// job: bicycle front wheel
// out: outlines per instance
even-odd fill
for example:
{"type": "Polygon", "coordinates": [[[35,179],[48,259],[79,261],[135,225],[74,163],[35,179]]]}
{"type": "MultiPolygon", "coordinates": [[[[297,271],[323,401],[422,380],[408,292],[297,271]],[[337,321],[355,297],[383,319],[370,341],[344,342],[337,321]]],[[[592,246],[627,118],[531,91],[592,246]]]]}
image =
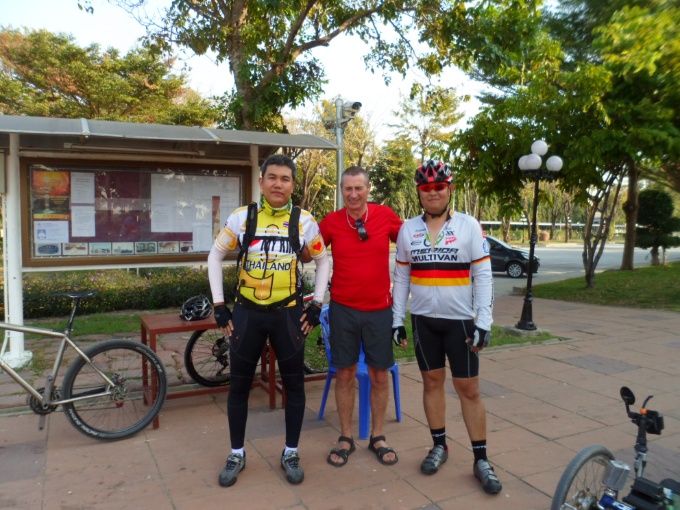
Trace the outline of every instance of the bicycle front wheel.
{"type": "Polygon", "coordinates": [[[206,387],[217,387],[226,385],[230,383],[229,338],[218,329],[195,331],[190,338],[186,346],[184,356],[185,366],[188,373],[195,382],[206,387]]]}
{"type": "Polygon", "coordinates": [[[104,341],[85,351],[92,364],[80,357],[76,358],[64,377],[62,393],[64,399],[81,399],[64,405],[66,417],[74,427],[87,436],[106,441],[125,439],[144,429],[158,415],[165,400],[167,389],[167,380],[164,366],[156,354],[147,346],[135,341],[122,339],[104,341]],[[113,388],[104,380],[94,367],[109,377],[114,383],[113,388]]]}
{"type": "Polygon", "coordinates": [[[602,484],[602,477],[607,464],[615,458],[610,450],[600,445],[591,445],[581,450],[568,465],[561,477],[557,485],[550,510],[595,510],[605,488],[602,484]]]}

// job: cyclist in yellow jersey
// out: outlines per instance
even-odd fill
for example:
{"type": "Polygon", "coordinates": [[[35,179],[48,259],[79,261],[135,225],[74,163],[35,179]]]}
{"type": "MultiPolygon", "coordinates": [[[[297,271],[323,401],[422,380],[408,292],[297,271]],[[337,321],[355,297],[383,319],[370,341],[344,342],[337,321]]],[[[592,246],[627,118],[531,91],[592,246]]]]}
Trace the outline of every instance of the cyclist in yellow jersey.
{"type": "MultiPolygon", "coordinates": [[[[268,305],[278,303],[294,295],[298,281],[297,273],[299,269],[297,256],[287,241],[291,206],[289,201],[283,208],[275,209],[263,198],[258,209],[257,226],[255,236],[248,249],[239,274],[239,297],[250,301],[258,305],[268,305]]],[[[226,253],[238,248],[246,228],[246,222],[248,207],[244,206],[234,211],[215,240],[215,246],[226,253]]],[[[301,211],[299,223],[300,234],[304,238],[307,250],[312,259],[317,259],[326,251],[314,217],[308,211],[301,211]]]]}
{"type": "Polygon", "coordinates": [[[238,277],[239,281],[233,313],[225,303],[223,283],[222,262],[228,252],[243,246],[247,223],[248,207],[239,208],[230,215],[216,239],[208,259],[208,272],[213,299],[215,320],[230,341],[231,383],[227,407],[230,433],[231,451],[219,476],[219,485],[227,487],[233,485],[246,466],[246,455],[244,448],[249,395],[258,361],[268,338],[275,352],[286,396],[285,420],[286,438],[280,464],[291,484],[302,483],[304,476],[298,452],[298,445],[305,407],[304,374],[303,368],[305,337],[319,322],[321,305],[328,281],[329,263],[324,243],[315,220],[307,211],[300,211],[298,228],[300,245],[316,265],[314,300],[303,310],[298,259],[288,233],[293,208],[290,198],[295,185],[296,166],[291,159],[283,155],[269,156],[262,166],[259,180],[262,196],[257,212],[255,235],[250,242],[238,277]]]}

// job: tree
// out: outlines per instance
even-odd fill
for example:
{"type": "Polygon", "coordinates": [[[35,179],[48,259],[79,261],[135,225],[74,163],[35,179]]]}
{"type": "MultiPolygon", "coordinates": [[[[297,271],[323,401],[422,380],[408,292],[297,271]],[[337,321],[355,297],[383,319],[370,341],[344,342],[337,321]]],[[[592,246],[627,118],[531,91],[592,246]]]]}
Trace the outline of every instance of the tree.
{"type": "MultiPolygon", "coordinates": [[[[619,195],[624,177],[628,179],[626,210],[629,236],[636,235],[633,227],[637,204],[637,182],[642,167],[661,162],[668,168],[678,159],[677,84],[680,78],[677,72],[676,23],[663,21],[669,15],[675,20],[675,10],[664,11],[664,5],[670,8],[673,4],[664,0],[640,0],[659,23],[658,27],[648,21],[644,13],[627,12],[625,0],[562,0],[557,13],[529,20],[540,28],[523,38],[523,45],[506,50],[496,70],[490,73],[475,72],[477,76],[495,87],[495,92],[481,96],[484,107],[456,146],[464,161],[463,169],[483,195],[491,195],[515,208],[521,203],[518,199],[522,179],[516,168],[518,158],[525,153],[533,140],[544,139],[551,145],[551,152],[563,156],[565,165],[559,176],[559,188],[573,196],[574,204],[588,209],[584,240],[584,265],[587,286],[594,286],[594,271],[614,217],[619,210],[619,195]],[[639,60],[626,45],[648,41],[644,30],[653,30],[652,50],[639,60]],[[595,216],[601,216],[602,222],[593,229],[595,216]]],[[[628,237],[622,267],[632,267],[632,245],[628,237]]]]}
{"type": "Polygon", "coordinates": [[[3,29],[0,33],[0,113],[10,115],[22,115],[67,118],[83,118],[135,122],[188,125],[210,125],[213,121],[213,111],[208,102],[186,86],[186,74],[175,74],[172,70],[173,60],[162,60],[146,49],[133,49],[123,57],[115,48],[101,52],[98,45],[91,45],[84,48],[76,45],[72,36],[44,31],[3,29]]]}
{"type": "MultiPolygon", "coordinates": [[[[334,152],[314,150],[301,150],[289,155],[294,158],[298,170],[297,174],[297,185],[293,193],[293,203],[298,204],[302,208],[311,211],[319,221],[328,213],[333,212],[336,174],[334,152]]],[[[287,118],[286,122],[292,134],[301,133],[311,134],[321,137],[328,137],[328,133],[319,119],[287,118]]]]}
{"type": "Polygon", "coordinates": [[[667,0],[640,0],[632,4],[624,0],[605,1],[599,0],[567,0],[562,2],[560,11],[549,20],[552,31],[560,40],[569,57],[567,65],[574,67],[591,62],[607,73],[610,86],[601,97],[605,124],[601,127],[609,154],[607,168],[623,167],[628,179],[628,195],[623,207],[626,214],[626,239],[621,269],[632,269],[635,243],[637,208],[637,188],[641,170],[659,161],[662,168],[672,169],[677,162],[680,151],[680,114],[677,107],[680,97],[677,87],[680,76],[680,9],[675,2],[667,0]]]}
{"type": "MultiPolygon", "coordinates": [[[[341,34],[356,35],[369,45],[365,61],[370,70],[396,71],[403,74],[411,66],[416,66],[428,75],[438,74],[446,66],[452,64],[468,67],[472,61],[479,60],[482,68],[497,63],[501,48],[520,45],[527,7],[524,3],[511,0],[491,0],[467,6],[458,0],[309,0],[305,3],[294,0],[257,0],[228,2],[221,0],[172,0],[157,20],[137,16],[148,29],[147,43],[153,48],[165,52],[179,46],[200,54],[212,52],[218,62],[227,62],[234,85],[225,95],[223,103],[229,110],[224,118],[237,129],[282,129],[281,112],[284,105],[293,108],[320,97],[325,81],[324,70],[319,60],[312,56],[312,50],[331,44],[341,34]],[[508,25],[515,31],[510,38],[495,31],[508,25]],[[418,51],[411,41],[416,39],[424,43],[418,51]]],[[[114,0],[136,15],[146,0],[114,0]]]]}
{"type": "Polygon", "coordinates": [[[636,246],[645,249],[650,248],[652,259],[651,266],[660,266],[659,255],[659,248],[665,250],[671,247],[680,246],[680,237],[673,235],[674,232],[680,232],[680,218],[672,216],[674,207],[672,197],[665,191],[654,189],[645,189],[639,193],[638,233],[636,246]]]}
{"type": "Polygon", "coordinates": [[[427,87],[417,85],[412,88],[410,97],[401,99],[398,109],[393,113],[400,123],[392,126],[397,128],[397,136],[403,140],[407,140],[411,143],[413,152],[418,156],[421,164],[427,159],[436,156],[444,160],[448,159],[447,154],[454,135],[454,125],[463,118],[463,114],[458,111],[461,101],[456,95],[455,89],[437,86],[427,87]]]}
{"type": "Polygon", "coordinates": [[[409,218],[418,214],[421,210],[414,182],[415,169],[418,165],[411,149],[410,142],[402,137],[387,141],[370,173],[371,187],[371,200],[390,206],[401,218],[409,218]]]}

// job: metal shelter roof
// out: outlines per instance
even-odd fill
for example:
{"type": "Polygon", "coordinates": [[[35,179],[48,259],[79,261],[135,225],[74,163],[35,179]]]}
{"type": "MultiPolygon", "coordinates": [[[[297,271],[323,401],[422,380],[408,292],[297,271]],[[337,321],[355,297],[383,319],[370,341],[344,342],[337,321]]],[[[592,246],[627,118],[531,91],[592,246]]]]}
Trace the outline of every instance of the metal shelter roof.
{"type": "Polygon", "coordinates": [[[20,134],[20,150],[43,150],[71,152],[100,149],[105,153],[108,148],[155,151],[153,150],[195,152],[197,156],[248,159],[250,145],[258,145],[260,157],[265,157],[280,148],[335,150],[337,146],[332,142],[316,136],[304,134],[297,135],[207,128],[80,119],[69,119],[0,115],[0,148],[8,148],[10,132],[20,134]]]}

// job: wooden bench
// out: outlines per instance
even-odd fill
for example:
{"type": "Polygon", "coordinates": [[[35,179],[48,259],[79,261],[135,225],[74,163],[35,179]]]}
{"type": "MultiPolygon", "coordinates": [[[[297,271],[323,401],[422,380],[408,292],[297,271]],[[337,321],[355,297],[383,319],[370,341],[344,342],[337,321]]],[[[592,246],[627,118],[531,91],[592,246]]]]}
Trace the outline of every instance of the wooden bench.
{"type": "MultiPolygon", "coordinates": [[[[185,321],[176,314],[158,314],[141,316],[141,340],[143,344],[147,345],[155,352],[157,348],[157,336],[162,334],[188,332],[204,330],[217,329],[218,327],[212,315],[208,318],[198,321],[185,321]]],[[[276,380],[276,357],[273,349],[269,344],[263,348],[260,375],[254,379],[253,386],[258,386],[269,392],[269,404],[271,409],[276,409],[276,395],[277,391],[282,394],[282,407],[286,405],[281,382],[276,380]]],[[[172,399],[202,395],[228,391],[230,386],[226,385],[222,387],[191,389],[168,393],[166,399],[172,399]]],[[[159,428],[159,418],[155,417],[153,424],[154,429],[159,428]]]]}

